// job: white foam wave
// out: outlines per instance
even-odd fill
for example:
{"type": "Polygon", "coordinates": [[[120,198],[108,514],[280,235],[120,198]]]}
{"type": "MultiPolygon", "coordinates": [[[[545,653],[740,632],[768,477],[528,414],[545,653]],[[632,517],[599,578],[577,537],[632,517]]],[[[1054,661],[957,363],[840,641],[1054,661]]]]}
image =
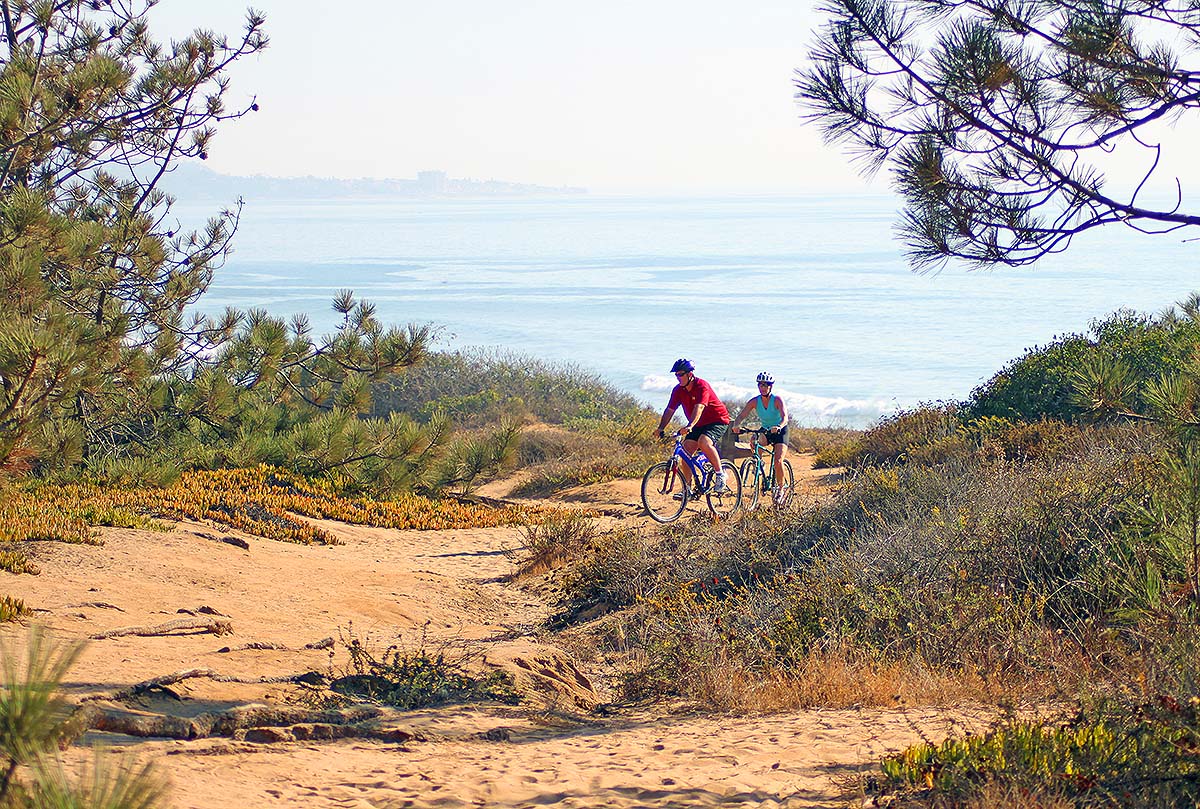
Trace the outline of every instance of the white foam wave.
{"type": "MultiPolygon", "coordinates": [[[[876,398],[851,399],[842,397],[828,397],[788,390],[776,387],[774,392],[786,402],[790,416],[795,422],[808,426],[846,426],[863,427],[896,410],[898,406],[894,401],[876,398]]],[[[758,389],[726,382],[709,380],[714,390],[734,417],[749,399],[757,394],[758,389]]],[[[674,376],[658,375],[648,375],[642,380],[641,391],[667,394],[676,384],[674,376]]],[[[661,404],[665,405],[665,396],[661,404]]]]}

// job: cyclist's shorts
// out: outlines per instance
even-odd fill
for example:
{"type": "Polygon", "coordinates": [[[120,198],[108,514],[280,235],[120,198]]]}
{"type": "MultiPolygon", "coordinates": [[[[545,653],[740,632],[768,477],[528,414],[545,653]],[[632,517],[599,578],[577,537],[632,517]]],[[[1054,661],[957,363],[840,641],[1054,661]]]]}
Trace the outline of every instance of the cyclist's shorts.
{"type": "Polygon", "coordinates": [[[697,440],[702,436],[708,436],[714,445],[718,444],[726,429],[727,424],[719,423],[712,423],[696,427],[687,433],[686,440],[697,440]]]}
{"type": "Polygon", "coordinates": [[[760,435],[760,440],[764,446],[771,446],[782,443],[786,445],[788,442],[788,427],[784,426],[776,433],[765,433],[760,435]]]}

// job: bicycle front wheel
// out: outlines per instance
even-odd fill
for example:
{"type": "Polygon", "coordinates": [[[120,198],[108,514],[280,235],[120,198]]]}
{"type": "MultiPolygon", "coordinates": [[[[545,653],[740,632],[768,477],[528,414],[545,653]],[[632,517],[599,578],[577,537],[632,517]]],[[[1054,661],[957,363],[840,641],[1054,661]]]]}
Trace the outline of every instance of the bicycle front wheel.
{"type": "Polygon", "coordinates": [[[753,511],[757,507],[760,491],[760,467],[752,456],[742,461],[740,474],[742,485],[742,506],[748,511],[753,511]]]}
{"type": "Polygon", "coordinates": [[[715,492],[710,485],[707,494],[707,502],[711,512],[720,517],[726,517],[732,515],[740,506],[743,488],[741,478],[735,466],[729,460],[722,460],[721,467],[726,479],[726,488],[721,492],[715,492]]]}
{"type": "Polygon", "coordinates": [[[689,497],[688,488],[672,462],[660,462],[651,466],[644,474],[641,484],[641,498],[647,514],[657,522],[668,523],[678,519],[686,507],[689,497]],[[680,499],[674,499],[676,494],[681,495],[680,499]]]}
{"type": "Polygon", "coordinates": [[[785,459],[783,462],[783,480],[779,482],[783,486],[779,503],[782,508],[791,504],[795,495],[794,474],[790,461],[785,459]]]}

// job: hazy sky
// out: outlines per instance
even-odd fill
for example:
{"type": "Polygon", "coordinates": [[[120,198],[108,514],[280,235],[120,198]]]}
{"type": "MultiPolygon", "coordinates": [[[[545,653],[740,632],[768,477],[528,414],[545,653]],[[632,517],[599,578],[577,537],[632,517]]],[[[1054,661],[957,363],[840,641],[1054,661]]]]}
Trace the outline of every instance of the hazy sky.
{"type": "MultiPolygon", "coordinates": [[[[230,107],[257,97],[261,112],[220,128],[208,166],[227,174],[410,177],[425,169],[442,169],[452,176],[583,187],[597,193],[747,192],[798,193],[819,190],[888,190],[886,173],[868,182],[859,177],[838,147],[824,146],[815,127],[802,122],[792,82],[820,23],[815,0],[760,0],[744,5],[721,0],[613,0],[603,3],[574,0],[440,0],[436,2],[405,0],[261,0],[254,6],[266,14],[271,47],[234,68],[230,107]]],[[[199,26],[234,36],[244,26],[245,0],[161,0],[150,19],[159,38],[178,37],[199,26]]],[[[1180,175],[1186,190],[1200,174],[1200,123],[1195,115],[1165,135],[1171,144],[1156,175],[1162,193],[1174,193],[1173,178],[1180,175]]],[[[1140,150],[1128,160],[1105,166],[1110,176],[1132,190],[1153,159],[1140,150]]]]}
{"type": "MultiPolygon", "coordinates": [[[[597,192],[745,191],[792,192],[838,187],[886,189],[881,178],[868,187],[799,115],[791,84],[818,19],[809,0],[733,4],[723,0],[611,0],[601,3],[572,0],[442,0],[435,2],[380,0],[262,0],[252,5],[265,13],[272,46],[235,70],[229,98],[235,103],[257,95],[262,111],[220,130],[208,165],[231,174],[410,177],[422,169],[443,169],[452,176],[586,187],[597,192]]],[[[243,27],[245,0],[163,0],[150,17],[159,38],[176,37],[197,26],[233,35],[243,27]]]]}

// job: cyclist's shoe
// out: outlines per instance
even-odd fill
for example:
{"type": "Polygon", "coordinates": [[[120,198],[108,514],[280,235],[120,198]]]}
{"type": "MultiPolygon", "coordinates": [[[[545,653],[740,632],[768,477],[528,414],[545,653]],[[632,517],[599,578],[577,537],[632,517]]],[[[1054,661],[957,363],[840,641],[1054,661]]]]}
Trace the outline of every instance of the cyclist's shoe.
{"type": "Polygon", "coordinates": [[[713,493],[718,494],[723,494],[727,492],[726,477],[722,471],[715,474],[712,489],[713,493]]]}
{"type": "Polygon", "coordinates": [[[781,487],[775,487],[773,494],[773,500],[776,505],[784,505],[787,501],[789,490],[785,485],[781,487]]]}

